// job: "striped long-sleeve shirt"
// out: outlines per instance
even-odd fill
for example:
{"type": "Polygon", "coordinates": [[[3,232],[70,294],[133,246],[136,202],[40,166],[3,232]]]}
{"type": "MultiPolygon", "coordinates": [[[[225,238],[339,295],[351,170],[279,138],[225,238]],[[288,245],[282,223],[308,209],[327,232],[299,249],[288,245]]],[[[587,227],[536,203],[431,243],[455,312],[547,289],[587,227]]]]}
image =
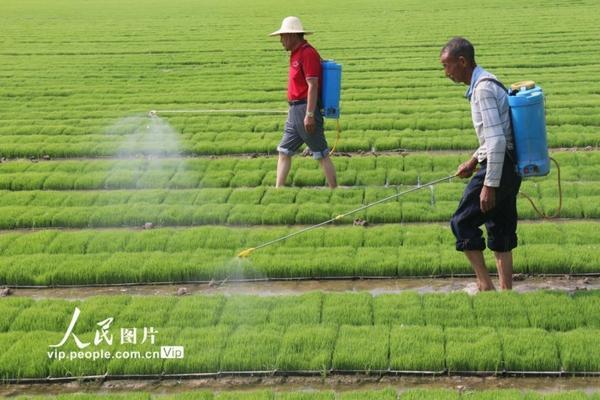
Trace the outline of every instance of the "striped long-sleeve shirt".
{"type": "Polygon", "coordinates": [[[490,187],[499,187],[501,178],[506,149],[513,150],[514,146],[511,127],[507,93],[496,83],[489,81],[480,81],[484,78],[497,78],[480,67],[475,67],[470,86],[466,96],[470,99],[473,124],[478,138],[480,146],[473,155],[480,163],[487,159],[486,176],[483,184],[490,187]]]}

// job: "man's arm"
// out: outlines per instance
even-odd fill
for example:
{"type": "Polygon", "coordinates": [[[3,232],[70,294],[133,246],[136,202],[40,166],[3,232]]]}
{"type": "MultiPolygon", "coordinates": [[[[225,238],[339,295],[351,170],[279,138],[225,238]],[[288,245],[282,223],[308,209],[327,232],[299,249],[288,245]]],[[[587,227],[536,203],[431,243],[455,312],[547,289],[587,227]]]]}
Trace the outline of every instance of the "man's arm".
{"type": "Polygon", "coordinates": [[[314,114],[316,110],[317,104],[317,100],[319,89],[319,79],[316,77],[305,78],[308,85],[307,106],[307,111],[305,116],[304,123],[305,128],[308,133],[313,133],[315,129],[315,121],[314,114]]]}
{"type": "Polygon", "coordinates": [[[487,212],[495,207],[495,189],[500,186],[506,148],[506,141],[502,127],[502,123],[499,112],[497,99],[493,91],[482,88],[477,93],[477,100],[480,107],[483,123],[483,131],[486,147],[487,170],[483,188],[480,197],[480,206],[483,213],[487,212]]]}

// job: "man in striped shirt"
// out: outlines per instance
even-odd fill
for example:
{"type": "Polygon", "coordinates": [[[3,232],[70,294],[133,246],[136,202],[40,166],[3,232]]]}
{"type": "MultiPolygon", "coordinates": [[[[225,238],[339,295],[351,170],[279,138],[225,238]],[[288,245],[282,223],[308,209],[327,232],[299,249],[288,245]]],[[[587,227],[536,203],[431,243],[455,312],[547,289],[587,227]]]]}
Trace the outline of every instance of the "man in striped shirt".
{"type": "Polygon", "coordinates": [[[513,141],[507,93],[495,77],[476,64],[474,48],[470,42],[463,38],[457,37],[450,40],[441,50],[440,57],[446,76],[456,83],[463,83],[469,86],[466,96],[470,102],[473,123],[480,145],[470,160],[458,166],[457,175],[463,178],[468,178],[475,174],[467,186],[457,210],[451,219],[451,226],[456,239],[456,250],[464,252],[476,274],[479,291],[495,289],[487,270],[483,254],[486,244],[479,227],[485,223],[487,232],[488,246],[494,253],[501,289],[511,289],[513,264],[512,251],[517,245],[516,229],[517,225],[516,197],[520,187],[521,179],[516,173],[513,141]],[[477,164],[481,168],[476,172],[477,164]]]}

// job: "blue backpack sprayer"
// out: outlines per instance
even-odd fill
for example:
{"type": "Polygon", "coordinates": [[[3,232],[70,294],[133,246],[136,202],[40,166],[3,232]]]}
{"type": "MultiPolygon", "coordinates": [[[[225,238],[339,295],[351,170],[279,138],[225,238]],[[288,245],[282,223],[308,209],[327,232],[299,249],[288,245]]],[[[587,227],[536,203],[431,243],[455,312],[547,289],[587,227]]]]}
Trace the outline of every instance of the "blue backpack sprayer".
{"type": "Polygon", "coordinates": [[[339,123],[341,86],[341,65],[332,60],[321,60],[322,72],[322,77],[320,101],[320,106],[322,110],[323,117],[326,118],[336,119],[336,132],[337,130],[336,140],[331,151],[333,153],[337,146],[340,136],[341,131],[339,123]]]}
{"type": "Polygon", "coordinates": [[[498,80],[491,78],[482,78],[480,82],[485,80],[493,82],[507,92],[510,112],[511,125],[515,147],[516,159],[516,172],[525,179],[530,177],[547,176],[550,171],[550,161],[554,162],[557,168],[559,196],[559,205],[555,214],[549,216],[540,211],[529,195],[523,192],[519,193],[528,200],[538,215],[546,219],[554,218],[559,215],[562,207],[562,191],[560,177],[560,167],[557,161],[549,156],[547,141],[545,114],[545,99],[542,89],[533,81],[524,81],[515,83],[508,89],[498,80]]]}

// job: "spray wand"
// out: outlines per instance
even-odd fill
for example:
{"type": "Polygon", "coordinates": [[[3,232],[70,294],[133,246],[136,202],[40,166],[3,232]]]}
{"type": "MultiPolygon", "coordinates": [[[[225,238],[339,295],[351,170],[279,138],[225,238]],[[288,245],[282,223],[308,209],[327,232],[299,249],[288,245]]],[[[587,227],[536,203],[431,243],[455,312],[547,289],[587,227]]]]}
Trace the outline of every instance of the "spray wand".
{"type": "Polygon", "coordinates": [[[310,226],[276,239],[272,240],[251,248],[246,249],[238,253],[237,257],[242,258],[247,258],[256,250],[288,239],[295,236],[320,227],[339,220],[349,215],[353,214],[371,207],[412,192],[414,192],[426,187],[430,187],[439,183],[447,181],[457,176],[457,174],[452,174],[452,175],[432,181],[423,185],[420,185],[402,192],[394,194],[374,202],[367,204],[355,209],[339,215],[315,225],[310,226]]]}

